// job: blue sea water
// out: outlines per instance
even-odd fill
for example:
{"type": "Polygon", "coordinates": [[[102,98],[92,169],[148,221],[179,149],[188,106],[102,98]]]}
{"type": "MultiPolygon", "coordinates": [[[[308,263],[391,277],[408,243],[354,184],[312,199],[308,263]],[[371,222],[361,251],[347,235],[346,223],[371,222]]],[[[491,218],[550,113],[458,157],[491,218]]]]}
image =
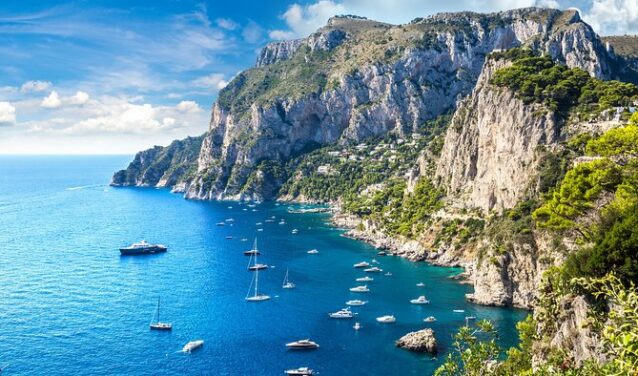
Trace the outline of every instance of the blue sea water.
{"type": "Polygon", "coordinates": [[[453,335],[464,322],[465,314],[492,320],[500,331],[502,345],[516,344],[515,323],[526,315],[523,311],[476,306],[463,301],[470,288],[448,279],[459,269],[435,267],[388,256],[379,257],[371,246],[341,236],[342,230],[329,227],[326,214],[289,214],[286,206],[266,203],[250,208],[246,204],[188,201],[163,189],[113,188],[107,186],[112,172],[127,165],[130,156],[36,157],[4,156],[0,158],[0,365],[5,367],[2,375],[280,375],[288,367],[310,366],[324,375],[429,375],[440,364],[451,344],[453,335]],[[394,341],[405,333],[426,327],[434,328],[441,350],[437,358],[409,353],[394,346],[394,341]],[[270,301],[255,303],[244,302],[252,277],[244,251],[257,235],[263,255],[258,260],[276,267],[260,273],[260,291],[273,297],[270,301]],[[351,265],[375,257],[391,276],[376,273],[368,294],[355,294],[347,291],[363,273],[351,265]],[[166,254],[138,257],[120,257],[117,248],[142,239],[166,244],[170,250],[166,254]],[[327,313],[342,308],[346,299],[369,299],[369,305],[354,308],[359,317],[354,320],[329,320],[327,313]],[[162,319],[173,323],[173,332],[152,332],[148,327],[159,295],[162,299],[162,319]],[[317,351],[287,352],[285,342],[308,337],[322,345],[317,351]],[[178,352],[186,342],[203,338],[205,346],[191,355],[178,352]],[[287,267],[297,289],[285,290],[280,287],[287,267]],[[375,322],[375,317],[390,313],[397,317],[396,324],[384,325],[375,322]],[[409,305],[409,300],[423,294],[432,302],[424,306],[409,305]],[[255,225],[272,216],[285,219],[288,224],[266,223],[255,225]],[[234,217],[233,226],[218,227],[215,223],[234,217]],[[429,325],[421,321],[432,314],[439,320],[429,325]],[[364,326],[358,333],[351,328],[357,320],[364,326]],[[317,256],[305,253],[314,247],[321,252],[317,256]],[[466,314],[452,313],[452,309],[464,309],[466,314]],[[300,229],[298,235],[291,235],[292,228],[300,229]],[[415,287],[421,280],[427,287],[415,287]]]}

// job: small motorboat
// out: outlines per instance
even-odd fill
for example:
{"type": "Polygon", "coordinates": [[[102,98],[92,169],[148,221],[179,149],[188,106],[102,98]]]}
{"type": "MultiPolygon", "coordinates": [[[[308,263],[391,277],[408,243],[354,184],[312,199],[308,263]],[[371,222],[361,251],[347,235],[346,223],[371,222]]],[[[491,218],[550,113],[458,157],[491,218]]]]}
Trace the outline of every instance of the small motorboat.
{"type": "Polygon", "coordinates": [[[392,276],[392,273],[391,272],[387,272],[383,275],[388,276],[392,276]]]}
{"type": "Polygon", "coordinates": [[[415,285],[418,287],[425,287],[425,284],[422,282],[420,282],[415,285]]]}
{"type": "Polygon", "coordinates": [[[349,291],[353,292],[362,293],[366,293],[370,291],[366,284],[362,286],[357,286],[349,289],[349,291]]]}
{"type": "Polygon", "coordinates": [[[243,238],[239,241],[245,242],[249,240],[247,238],[243,238]]]}
{"type": "Polygon", "coordinates": [[[311,369],[307,367],[298,367],[300,368],[286,370],[283,372],[287,375],[292,376],[304,376],[315,375],[314,371],[311,369]]]}
{"type": "Polygon", "coordinates": [[[458,309],[454,309],[453,312],[456,313],[464,313],[465,311],[466,310],[458,309]]]}
{"type": "Polygon", "coordinates": [[[359,322],[356,322],[353,327],[356,331],[357,330],[361,329],[362,326],[361,325],[359,322]]]}
{"type": "Polygon", "coordinates": [[[376,320],[377,322],[382,323],[392,323],[396,322],[396,318],[392,315],[383,315],[385,316],[377,317],[376,320]]]}
{"type": "Polygon", "coordinates": [[[299,230],[298,229],[294,229],[290,232],[293,234],[298,234],[299,230]]]}
{"type": "Polygon", "coordinates": [[[437,319],[433,316],[428,316],[430,317],[425,318],[423,321],[427,323],[431,323],[436,322],[437,319]]]}
{"type": "Polygon", "coordinates": [[[351,306],[362,306],[366,304],[368,302],[363,300],[353,299],[355,300],[350,300],[345,303],[346,305],[351,306]]]}
{"type": "Polygon", "coordinates": [[[226,236],[225,239],[230,240],[234,239],[233,238],[233,236],[226,236]]]}
{"type": "Polygon", "coordinates": [[[200,348],[204,345],[204,341],[202,340],[194,340],[189,342],[183,347],[182,352],[186,353],[190,353],[195,350],[200,348]]]}
{"type": "Polygon", "coordinates": [[[371,265],[370,264],[364,261],[357,263],[352,266],[355,268],[367,268],[371,265]]]}
{"type": "Polygon", "coordinates": [[[370,268],[364,269],[364,272],[370,273],[375,272],[382,272],[383,270],[377,267],[374,267],[370,268]]]}
{"type": "Polygon", "coordinates": [[[285,220],[282,219],[278,224],[281,225],[285,225],[286,224],[285,220]]]}
{"type": "Polygon", "coordinates": [[[216,223],[216,226],[221,226],[219,227],[224,226],[225,226],[225,222],[220,222],[216,223]]]}
{"type": "Polygon", "coordinates": [[[364,277],[356,278],[356,281],[359,282],[370,282],[374,280],[374,278],[367,276],[364,277]]]}
{"type": "Polygon", "coordinates": [[[336,312],[330,313],[329,316],[330,318],[339,319],[348,319],[353,318],[356,313],[354,313],[348,308],[344,308],[336,312]]]}
{"type": "Polygon", "coordinates": [[[410,302],[412,304],[421,305],[430,303],[429,300],[427,300],[425,296],[422,295],[415,299],[411,299],[410,302]]]}
{"type": "Polygon", "coordinates": [[[263,228],[258,228],[257,231],[259,232],[263,232],[263,228]]]}
{"type": "Polygon", "coordinates": [[[317,249],[314,249],[307,251],[307,254],[319,254],[319,251],[317,249]]]}
{"type": "Polygon", "coordinates": [[[379,264],[379,262],[375,259],[374,258],[370,261],[374,264],[379,264]]]}
{"type": "Polygon", "coordinates": [[[226,222],[232,222],[236,221],[232,218],[229,218],[224,221],[226,222]]]}
{"type": "Polygon", "coordinates": [[[385,256],[388,254],[384,251],[379,251],[378,254],[380,256],[385,256]]]}
{"type": "Polygon", "coordinates": [[[256,226],[261,226],[264,224],[262,222],[258,222],[257,221],[256,226]]]}
{"type": "Polygon", "coordinates": [[[288,343],[285,345],[288,349],[295,350],[307,350],[316,349],[320,347],[316,342],[312,341],[309,339],[304,339],[300,340],[288,343]]]}

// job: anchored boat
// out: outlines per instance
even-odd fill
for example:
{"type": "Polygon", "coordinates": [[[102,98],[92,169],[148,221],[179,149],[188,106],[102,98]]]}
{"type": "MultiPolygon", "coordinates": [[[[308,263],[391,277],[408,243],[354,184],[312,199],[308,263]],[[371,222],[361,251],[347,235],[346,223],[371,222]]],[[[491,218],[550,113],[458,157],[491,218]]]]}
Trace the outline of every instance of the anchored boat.
{"type": "Polygon", "coordinates": [[[156,314],[154,316],[154,321],[152,321],[149,325],[151,330],[161,330],[168,331],[172,330],[172,325],[171,323],[161,322],[160,319],[160,297],[158,297],[156,310],[156,314]]]}
{"type": "Polygon", "coordinates": [[[134,243],[128,247],[120,248],[121,255],[133,255],[152,254],[165,252],[167,251],[167,247],[163,245],[157,244],[152,244],[148,243],[144,240],[137,243],[134,243]]]}

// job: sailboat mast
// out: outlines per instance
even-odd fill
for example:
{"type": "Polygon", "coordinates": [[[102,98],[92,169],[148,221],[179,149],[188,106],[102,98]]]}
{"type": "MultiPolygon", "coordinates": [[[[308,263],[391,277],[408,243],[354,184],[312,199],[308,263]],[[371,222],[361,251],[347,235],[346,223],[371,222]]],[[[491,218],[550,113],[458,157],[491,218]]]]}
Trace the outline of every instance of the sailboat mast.
{"type": "Polygon", "coordinates": [[[258,279],[259,269],[256,269],[255,273],[255,292],[254,296],[257,297],[258,295],[258,279]]]}
{"type": "Polygon", "coordinates": [[[160,320],[160,297],[158,297],[157,310],[157,322],[161,321],[160,320]]]}

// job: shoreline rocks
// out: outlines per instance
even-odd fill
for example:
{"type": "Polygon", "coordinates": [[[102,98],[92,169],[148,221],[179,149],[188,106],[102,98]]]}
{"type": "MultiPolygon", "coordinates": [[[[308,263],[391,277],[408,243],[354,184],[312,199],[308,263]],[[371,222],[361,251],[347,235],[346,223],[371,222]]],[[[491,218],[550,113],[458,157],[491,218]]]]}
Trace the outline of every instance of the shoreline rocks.
{"type": "Polygon", "coordinates": [[[435,336],[434,329],[427,328],[415,332],[411,332],[398,339],[395,343],[396,346],[410,351],[424,353],[436,354],[437,350],[437,342],[435,336]]]}

